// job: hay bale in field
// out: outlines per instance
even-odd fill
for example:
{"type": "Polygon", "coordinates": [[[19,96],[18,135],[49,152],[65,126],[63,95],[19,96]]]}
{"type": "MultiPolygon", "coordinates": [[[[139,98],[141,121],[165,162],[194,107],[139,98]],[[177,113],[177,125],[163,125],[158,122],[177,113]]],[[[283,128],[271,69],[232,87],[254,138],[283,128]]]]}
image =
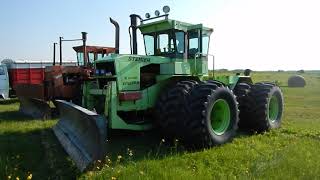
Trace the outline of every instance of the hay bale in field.
{"type": "Polygon", "coordinates": [[[289,76],[288,82],[288,86],[291,87],[305,87],[306,83],[306,82],[303,76],[299,75],[294,75],[290,77],[289,76]]]}

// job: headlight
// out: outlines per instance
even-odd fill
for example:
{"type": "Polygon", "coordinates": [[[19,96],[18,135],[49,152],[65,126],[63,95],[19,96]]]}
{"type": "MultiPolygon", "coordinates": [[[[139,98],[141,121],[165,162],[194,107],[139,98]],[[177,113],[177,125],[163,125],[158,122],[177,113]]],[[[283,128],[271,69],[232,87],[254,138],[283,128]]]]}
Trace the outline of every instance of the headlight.
{"type": "Polygon", "coordinates": [[[170,7],[168,6],[164,6],[163,8],[163,12],[166,14],[168,14],[170,11],[170,7]]]}

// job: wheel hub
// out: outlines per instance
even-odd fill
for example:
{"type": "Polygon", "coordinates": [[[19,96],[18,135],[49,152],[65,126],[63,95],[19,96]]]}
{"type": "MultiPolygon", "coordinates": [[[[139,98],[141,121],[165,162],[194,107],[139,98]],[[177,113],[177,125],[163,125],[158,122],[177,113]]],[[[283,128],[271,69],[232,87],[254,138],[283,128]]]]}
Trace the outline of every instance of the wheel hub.
{"type": "Polygon", "coordinates": [[[268,114],[269,119],[271,122],[275,122],[277,120],[279,113],[279,107],[278,98],[276,96],[272,96],[269,103],[268,114]]]}
{"type": "Polygon", "coordinates": [[[214,133],[218,135],[222,135],[223,134],[227,131],[230,124],[230,109],[229,105],[226,100],[222,99],[218,99],[214,104],[211,111],[210,117],[211,121],[211,125],[214,133]]]}

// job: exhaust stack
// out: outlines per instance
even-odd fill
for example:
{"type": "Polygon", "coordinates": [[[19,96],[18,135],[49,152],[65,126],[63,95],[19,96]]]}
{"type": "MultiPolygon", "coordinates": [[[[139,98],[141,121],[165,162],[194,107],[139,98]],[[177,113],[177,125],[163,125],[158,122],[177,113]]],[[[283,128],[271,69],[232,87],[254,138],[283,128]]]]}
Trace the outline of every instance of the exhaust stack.
{"type": "Polygon", "coordinates": [[[139,15],[133,14],[130,15],[131,23],[130,27],[132,30],[132,38],[130,44],[131,42],[131,54],[137,54],[137,27],[137,19],[143,20],[142,19],[139,15]]]}
{"type": "Polygon", "coordinates": [[[82,39],[81,39],[83,42],[83,52],[84,62],[84,66],[87,66],[88,64],[88,58],[86,46],[87,36],[87,32],[81,32],[82,36],[82,39]]]}
{"type": "Polygon", "coordinates": [[[118,22],[114,20],[110,17],[110,21],[115,27],[115,50],[116,48],[115,53],[118,54],[119,54],[119,38],[120,28],[118,22]]]}

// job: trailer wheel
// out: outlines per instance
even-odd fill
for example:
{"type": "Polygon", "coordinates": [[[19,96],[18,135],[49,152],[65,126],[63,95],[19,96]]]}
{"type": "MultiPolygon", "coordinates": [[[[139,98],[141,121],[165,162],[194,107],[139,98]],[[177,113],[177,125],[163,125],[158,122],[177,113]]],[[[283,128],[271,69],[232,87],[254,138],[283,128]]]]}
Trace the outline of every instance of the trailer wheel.
{"type": "Polygon", "coordinates": [[[270,83],[258,83],[253,85],[248,96],[254,100],[254,104],[251,105],[253,109],[250,115],[250,122],[252,130],[259,132],[263,132],[271,129],[280,128],[283,111],[283,95],[279,87],[270,83]]]}
{"type": "Polygon", "coordinates": [[[233,93],[229,88],[222,86],[217,85],[213,83],[203,83],[205,84],[200,84],[192,90],[187,102],[186,103],[188,118],[186,118],[184,126],[185,132],[184,141],[186,141],[187,145],[193,146],[197,148],[206,147],[210,147],[214,145],[220,145],[232,140],[236,133],[238,121],[239,120],[238,113],[238,107],[237,103],[236,98],[233,93]]]}
{"type": "Polygon", "coordinates": [[[185,113],[183,113],[185,101],[191,90],[199,82],[192,80],[183,80],[185,81],[180,81],[171,87],[168,88],[165,92],[161,94],[156,104],[155,109],[156,119],[156,126],[160,128],[161,133],[168,138],[179,137],[181,133],[180,133],[182,121],[184,118],[185,113]]]}

